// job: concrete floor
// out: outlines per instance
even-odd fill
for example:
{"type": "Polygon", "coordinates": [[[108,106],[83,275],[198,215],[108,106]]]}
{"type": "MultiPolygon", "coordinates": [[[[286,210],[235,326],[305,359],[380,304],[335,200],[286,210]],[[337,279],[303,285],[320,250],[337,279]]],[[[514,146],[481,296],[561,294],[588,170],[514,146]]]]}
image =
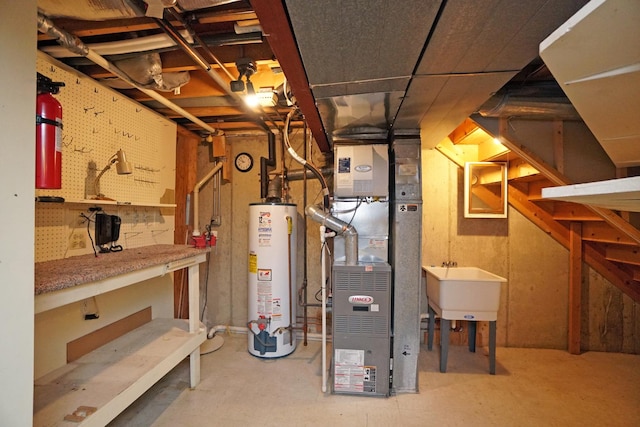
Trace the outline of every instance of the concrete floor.
{"type": "Polygon", "coordinates": [[[254,358],[246,350],[246,335],[225,336],[225,343],[222,349],[201,357],[201,384],[193,391],[188,386],[188,363],[183,362],[112,422],[112,426],[393,426],[640,426],[640,355],[588,352],[575,357],[562,350],[498,348],[496,376],[489,375],[486,348],[470,354],[464,346],[450,346],[447,374],[439,373],[437,346],[431,353],[423,346],[419,361],[419,393],[380,398],[322,394],[321,389],[321,360],[320,343],[311,341],[307,347],[300,345],[293,354],[285,358],[275,360],[254,358]]]}

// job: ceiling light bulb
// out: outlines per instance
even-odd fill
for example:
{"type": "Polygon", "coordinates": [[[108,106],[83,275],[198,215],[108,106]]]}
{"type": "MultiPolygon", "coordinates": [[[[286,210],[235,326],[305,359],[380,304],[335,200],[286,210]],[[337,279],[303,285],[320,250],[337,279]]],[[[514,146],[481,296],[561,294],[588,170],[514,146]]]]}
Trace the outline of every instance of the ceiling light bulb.
{"type": "Polygon", "coordinates": [[[250,107],[253,108],[257,107],[259,104],[259,99],[255,92],[253,85],[249,80],[248,76],[247,78],[246,89],[247,93],[244,99],[246,104],[250,107]]]}
{"type": "Polygon", "coordinates": [[[252,94],[247,94],[244,99],[245,102],[249,107],[254,108],[258,106],[259,104],[259,100],[258,96],[254,93],[252,94]]]}

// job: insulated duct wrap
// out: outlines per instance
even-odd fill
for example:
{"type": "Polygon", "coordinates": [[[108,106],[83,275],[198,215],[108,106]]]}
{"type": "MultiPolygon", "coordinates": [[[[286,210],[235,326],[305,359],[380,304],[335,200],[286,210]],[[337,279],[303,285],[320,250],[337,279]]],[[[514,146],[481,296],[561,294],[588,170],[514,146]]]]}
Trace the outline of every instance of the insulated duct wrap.
{"type": "MultiPolygon", "coordinates": [[[[190,81],[190,75],[188,71],[163,73],[161,59],[159,53],[151,53],[137,57],[113,62],[116,66],[142,87],[149,89],[155,89],[161,91],[172,91],[185,85],[190,81]]],[[[119,89],[129,89],[131,86],[119,79],[115,78],[113,79],[104,79],[102,81],[112,87],[119,89]]]]}
{"type": "Polygon", "coordinates": [[[72,34],[62,31],[55,27],[52,21],[47,18],[43,15],[39,13],[37,18],[38,26],[38,30],[43,33],[47,34],[56,40],[62,46],[76,54],[82,56],[87,56],[89,51],[88,47],[79,39],[72,34]]]}
{"type": "Polygon", "coordinates": [[[55,17],[61,17],[84,20],[95,21],[100,21],[114,19],[141,17],[145,15],[144,9],[138,5],[141,3],[124,0],[81,0],[71,1],[49,0],[38,0],[38,6],[39,10],[48,16],[55,17]]]}

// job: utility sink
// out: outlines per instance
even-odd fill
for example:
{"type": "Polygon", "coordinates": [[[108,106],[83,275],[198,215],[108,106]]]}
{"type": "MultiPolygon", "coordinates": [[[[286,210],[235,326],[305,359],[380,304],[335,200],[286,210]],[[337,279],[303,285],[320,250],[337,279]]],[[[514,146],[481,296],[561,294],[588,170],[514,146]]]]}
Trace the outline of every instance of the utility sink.
{"type": "Polygon", "coordinates": [[[453,320],[496,321],[500,298],[501,283],[506,282],[506,279],[476,267],[423,267],[426,273],[426,282],[428,303],[441,318],[453,320]]]}

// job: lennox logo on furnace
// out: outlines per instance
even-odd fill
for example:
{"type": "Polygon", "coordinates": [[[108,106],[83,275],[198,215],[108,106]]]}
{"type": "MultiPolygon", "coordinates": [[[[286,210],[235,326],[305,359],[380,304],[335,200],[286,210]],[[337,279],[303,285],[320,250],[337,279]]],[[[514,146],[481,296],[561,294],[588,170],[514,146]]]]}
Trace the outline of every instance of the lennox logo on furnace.
{"type": "Polygon", "coordinates": [[[354,304],[371,304],[374,302],[374,298],[372,296],[360,295],[353,295],[348,298],[349,303],[354,304]]]}

